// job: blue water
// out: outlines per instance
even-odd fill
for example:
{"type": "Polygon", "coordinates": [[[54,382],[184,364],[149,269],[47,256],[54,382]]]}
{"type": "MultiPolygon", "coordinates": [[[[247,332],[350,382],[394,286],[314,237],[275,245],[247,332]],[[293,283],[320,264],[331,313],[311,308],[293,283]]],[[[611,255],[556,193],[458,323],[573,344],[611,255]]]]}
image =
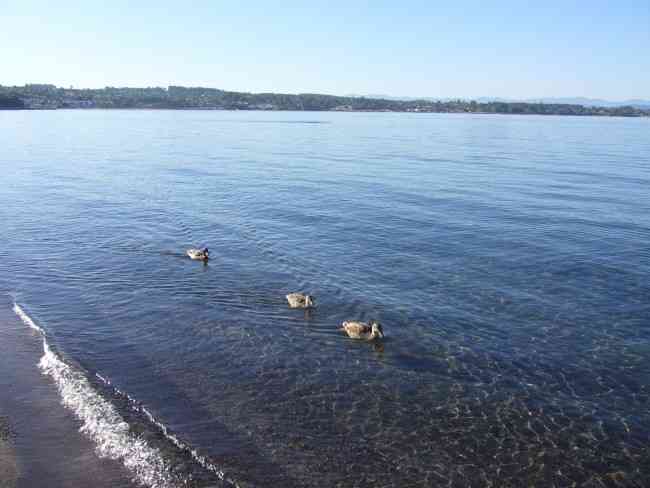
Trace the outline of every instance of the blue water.
{"type": "Polygon", "coordinates": [[[43,329],[60,358],[83,374],[129,423],[131,431],[160,452],[179,485],[215,486],[219,477],[196,460],[198,456],[241,487],[648,486],[650,479],[650,119],[415,114],[99,111],[0,112],[0,292],[9,295],[43,329]],[[358,343],[344,337],[336,328],[344,319],[379,319],[388,338],[381,344],[358,343]],[[286,308],[285,293],[305,290],[315,295],[319,306],[311,313],[286,308]],[[214,258],[206,265],[185,258],[185,248],[208,245],[214,258]],[[178,448],[144,413],[145,409],[187,449],[178,448]]]}

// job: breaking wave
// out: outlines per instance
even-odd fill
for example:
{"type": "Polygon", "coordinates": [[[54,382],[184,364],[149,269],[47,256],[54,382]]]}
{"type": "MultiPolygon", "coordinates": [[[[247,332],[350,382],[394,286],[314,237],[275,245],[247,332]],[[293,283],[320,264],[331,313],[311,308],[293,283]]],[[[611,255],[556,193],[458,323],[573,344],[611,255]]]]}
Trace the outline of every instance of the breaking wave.
{"type": "Polygon", "coordinates": [[[190,454],[193,459],[202,467],[215,475],[222,481],[235,488],[240,487],[236,482],[225,475],[224,471],[209,461],[207,457],[202,455],[196,450],[182,441],[174,434],[145,407],[127,393],[114,386],[110,380],[97,373],[96,377],[105,385],[110,388],[117,394],[126,398],[129,402],[132,408],[140,412],[154,425],[159,429],[161,433],[179,449],[190,454]]]}
{"type": "MultiPolygon", "coordinates": [[[[152,488],[172,488],[187,484],[172,469],[159,450],[151,446],[143,439],[133,434],[128,424],[113,405],[96,391],[84,374],[63,361],[49,345],[45,331],[35,323],[18,304],[14,304],[13,310],[22,321],[42,336],[44,353],[39,362],[39,367],[43,373],[51,377],[55,382],[64,406],[72,411],[82,423],[80,430],[95,443],[97,455],[119,461],[132,473],[134,481],[152,488]]],[[[197,463],[231,486],[238,486],[231,480],[226,478],[223,472],[206,458],[181,441],[173,434],[145,408],[140,405],[139,410],[178,448],[190,454],[197,463]]],[[[108,379],[96,374],[97,378],[136,405],[136,401],[127,394],[113,387],[108,379]]]]}
{"type": "Polygon", "coordinates": [[[13,310],[26,325],[40,333],[43,338],[45,345],[45,334],[44,330],[34,323],[32,319],[28,316],[20,306],[14,303],[13,310]]]}

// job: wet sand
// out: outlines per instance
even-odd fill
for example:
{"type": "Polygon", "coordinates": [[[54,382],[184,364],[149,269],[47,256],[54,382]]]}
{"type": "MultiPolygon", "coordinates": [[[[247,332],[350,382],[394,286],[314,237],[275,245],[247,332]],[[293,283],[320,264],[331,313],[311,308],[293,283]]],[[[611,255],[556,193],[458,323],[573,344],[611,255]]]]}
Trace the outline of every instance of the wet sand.
{"type": "Polygon", "coordinates": [[[0,416],[0,488],[12,488],[16,486],[16,482],[18,475],[17,459],[11,444],[11,433],[8,418],[0,416]]]}
{"type": "Polygon", "coordinates": [[[94,445],[79,432],[79,423],[72,413],[61,405],[59,395],[53,382],[39,371],[38,363],[43,353],[42,341],[38,335],[23,324],[13,313],[11,299],[2,297],[0,301],[0,488],[28,488],[41,486],[69,488],[132,488],[134,485],[124,467],[116,461],[99,458],[95,452],[94,445]]]}

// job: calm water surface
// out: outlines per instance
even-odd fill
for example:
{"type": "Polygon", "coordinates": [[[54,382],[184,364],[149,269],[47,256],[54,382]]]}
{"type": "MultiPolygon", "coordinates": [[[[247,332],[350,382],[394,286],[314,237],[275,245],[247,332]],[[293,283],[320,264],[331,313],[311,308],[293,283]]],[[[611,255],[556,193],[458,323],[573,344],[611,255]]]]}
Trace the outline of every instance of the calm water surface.
{"type": "Polygon", "coordinates": [[[142,442],[136,447],[120,444],[120,455],[136,478],[152,486],[331,487],[394,487],[649,486],[650,475],[650,119],[461,115],[139,111],[0,112],[0,287],[45,333],[52,354],[72,371],[45,368],[62,389],[62,401],[79,412],[97,443],[142,442]],[[382,322],[388,339],[376,345],[347,340],[336,328],[344,320],[375,318],[382,322]],[[311,313],[287,309],[283,295],[300,289],[315,294],[319,307],[311,313]],[[184,248],[207,244],[214,257],[207,266],[184,258],[184,248]],[[101,423],[108,404],[127,424],[127,437],[115,439],[116,422],[101,423]]]}

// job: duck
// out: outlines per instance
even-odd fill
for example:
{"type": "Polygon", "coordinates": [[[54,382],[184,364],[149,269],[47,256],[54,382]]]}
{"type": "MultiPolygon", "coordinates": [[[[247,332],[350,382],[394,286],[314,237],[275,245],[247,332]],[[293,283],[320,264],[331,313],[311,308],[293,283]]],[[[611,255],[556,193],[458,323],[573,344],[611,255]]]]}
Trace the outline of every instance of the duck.
{"type": "Polygon", "coordinates": [[[314,307],[314,297],[308,294],[298,293],[297,292],[286,295],[287,300],[290,308],[310,308],[314,307]]]}
{"type": "Polygon", "coordinates": [[[186,253],[190,258],[194,260],[198,260],[207,261],[209,258],[209,251],[207,247],[206,248],[200,249],[196,249],[192,248],[187,250],[186,253]]]}
{"type": "Polygon", "coordinates": [[[384,338],[383,330],[381,324],[374,320],[368,323],[355,321],[346,321],[342,323],[340,330],[346,331],[349,338],[370,341],[384,338]]]}

